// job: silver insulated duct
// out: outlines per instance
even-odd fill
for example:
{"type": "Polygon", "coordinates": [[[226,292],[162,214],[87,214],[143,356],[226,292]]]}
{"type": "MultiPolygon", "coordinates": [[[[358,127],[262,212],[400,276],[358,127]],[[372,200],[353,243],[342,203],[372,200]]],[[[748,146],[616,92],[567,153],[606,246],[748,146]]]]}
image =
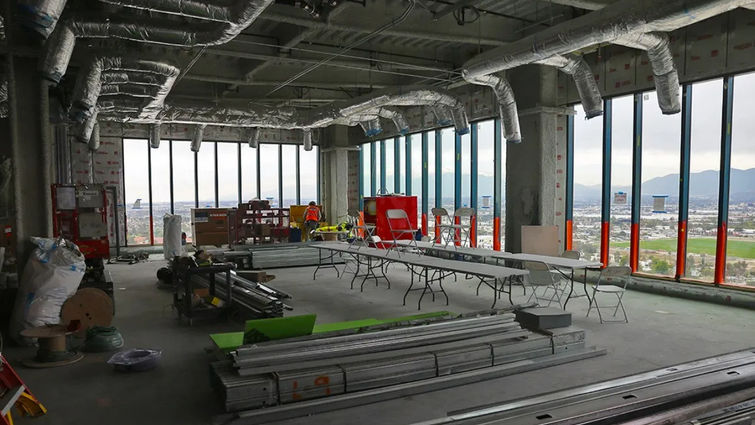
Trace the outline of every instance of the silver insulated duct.
{"type": "Polygon", "coordinates": [[[506,79],[495,75],[486,75],[478,77],[465,77],[470,83],[488,86],[492,88],[498,101],[499,111],[499,115],[501,118],[505,141],[513,143],[521,143],[521,137],[517,107],[512,88],[506,79]]]}
{"type": "Polygon", "coordinates": [[[382,133],[382,128],[379,117],[376,117],[371,119],[359,122],[359,124],[367,137],[373,137],[381,133],[382,133]]]}
{"type": "MultiPolygon", "coordinates": [[[[75,45],[76,38],[111,38],[175,46],[200,47],[224,44],[231,40],[247,27],[271,4],[274,0],[239,0],[236,4],[228,8],[228,20],[210,26],[194,27],[179,24],[173,25],[165,25],[136,22],[119,22],[114,19],[105,22],[101,20],[91,21],[81,17],[67,19],[59,23],[48,41],[42,68],[43,77],[57,83],[65,73],[75,45]]],[[[192,4],[191,11],[200,5],[196,2],[186,2],[182,0],[161,0],[157,1],[125,2],[139,4],[139,8],[158,13],[165,12],[179,15],[185,4],[192,4]]],[[[182,16],[195,17],[188,14],[182,16]]]]}
{"type": "Polygon", "coordinates": [[[250,148],[257,148],[259,143],[260,133],[258,128],[251,128],[249,129],[248,138],[248,144],[250,148]]]}
{"type": "Polygon", "coordinates": [[[89,139],[88,146],[91,151],[97,151],[100,146],[100,129],[99,125],[96,121],[93,126],[91,134],[89,139]]]}
{"type": "Polygon", "coordinates": [[[18,0],[18,16],[21,24],[33,30],[46,39],[53,32],[66,4],[66,0],[18,0]]]}
{"type": "Polygon", "coordinates": [[[304,129],[303,132],[303,147],[305,151],[311,151],[313,148],[313,137],[312,130],[310,129],[304,129]]]}
{"type": "Polygon", "coordinates": [[[160,148],[161,138],[161,124],[151,124],[149,128],[149,144],[151,148],[156,149],[160,148]]]}
{"type": "Polygon", "coordinates": [[[659,106],[663,114],[674,114],[681,111],[679,79],[671,50],[668,36],[663,33],[638,33],[617,39],[614,43],[637,49],[645,50],[652,68],[659,106]]]}
{"type": "Polygon", "coordinates": [[[191,145],[191,150],[194,152],[199,152],[203,138],[203,134],[206,127],[206,124],[196,125],[194,132],[192,136],[191,145]]]}
{"type": "Polygon", "coordinates": [[[552,66],[556,67],[563,72],[573,77],[582,104],[586,114],[586,118],[589,119],[603,114],[603,104],[601,95],[593,73],[589,66],[581,56],[568,55],[566,56],[554,56],[545,60],[537,62],[540,64],[552,66]]]}

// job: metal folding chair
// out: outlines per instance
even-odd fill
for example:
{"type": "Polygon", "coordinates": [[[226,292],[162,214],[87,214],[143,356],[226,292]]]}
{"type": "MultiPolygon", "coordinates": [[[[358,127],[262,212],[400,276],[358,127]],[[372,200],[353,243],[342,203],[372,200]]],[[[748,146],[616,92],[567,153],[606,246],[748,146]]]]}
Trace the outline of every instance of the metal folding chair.
{"type": "Polygon", "coordinates": [[[372,224],[364,223],[359,210],[353,209],[348,210],[348,219],[352,226],[352,232],[356,235],[350,246],[355,246],[357,250],[363,247],[369,247],[369,245],[372,240],[376,226],[372,224]]]}
{"type": "Polygon", "coordinates": [[[572,259],[579,260],[581,255],[580,251],[574,250],[567,250],[562,253],[561,257],[566,258],[572,259]]]}
{"type": "Polygon", "coordinates": [[[398,254],[400,250],[397,242],[400,240],[405,240],[407,235],[411,236],[407,239],[410,241],[405,247],[411,251],[413,247],[413,252],[422,254],[416,242],[415,236],[418,231],[419,230],[412,227],[407,214],[403,209],[390,209],[386,211],[386,216],[390,233],[394,243],[390,246],[389,250],[395,250],[398,254]]]}
{"type": "Polygon", "coordinates": [[[445,208],[432,208],[431,211],[434,217],[440,217],[440,223],[438,223],[436,218],[436,224],[438,228],[438,234],[436,237],[435,242],[442,244],[446,248],[450,242],[452,243],[455,230],[460,227],[455,224],[445,208]]]}
{"type": "Polygon", "coordinates": [[[454,225],[457,226],[453,234],[454,247],[458,243],[459,246],[469,245],[470,237],[471,222],[472,218],[475,214],[475,210],[472,208],[465,207],[463,208],[458,208],[454,213],[454,225]]]}
{"type": "Polygon", "coordinates": [[[601,323],[628,323],[628,318],[622,300],[627,286],[631,280],[631,268],[624,266],[610,266],[603,269],[595,286],[593,287],[592,296],[586,317],[588,317],[594,305],[598,312],[601,323]],[[616,296],[618,302],[614,305],[599,305],[597,297],[598,293],[605,294],[612,294],[616,296]],[[624,316],[623,320],[605,320],[600,309],[613,308],[613,316],[615,318],[620,308],[624,316]]]}
{"type": "Polygon", "coordinates": [[[542,301],[547,302],[547,307],[555,300],[562,309],[563,305],[561,300],[565,290],[562,286],[563,280],[560,275],[553,274],[547,264],[540,262],[526,261],[522,264],[529,273],[524,280],[531,286],[532,292],[527,302],[531,302],[534,298],[538,305],[542,301]],[[545,288],[540,295],[538,293],[538,288],[545,288]],[[550,291],[554,291],[552,295],[548,295],[550,291]]]}

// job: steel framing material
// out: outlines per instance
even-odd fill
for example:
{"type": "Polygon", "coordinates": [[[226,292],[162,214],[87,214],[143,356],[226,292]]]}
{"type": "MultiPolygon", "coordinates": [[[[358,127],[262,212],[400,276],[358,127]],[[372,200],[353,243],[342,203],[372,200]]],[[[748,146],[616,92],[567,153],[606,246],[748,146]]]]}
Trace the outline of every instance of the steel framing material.
{"type": "Polygon", "coordinates": [[[720,169],[718,203],[718,222],[716,252],[716,260],[714,274],[714,284],[720,284],[725,282],[726,255],[727,251],[729,195],[730,190],[731,156],[733,109],[733,101],[734,79],[733,75],[724,79],[723,90],[722,115],[720,169]]]}
{"type": "Polygon", "coordinates": [[[278,144],[278,204],[279,208],[283,208],[283,155],[282,144],[278,144]]]}
{"type": "Polygon", "coordinates": [[[238,203],[241,203],[243,198],[242,193],[242,186],[243,182],[242,177],[241,146],[240,142],[237,146],[237,165],[238,169],[237,178],[237,191],[238,203]]]}
{"type": "MultiPolygon", "coordinates": [[[[423,425],[456,424],[579,424],[622,423],[629,420],[635,423],[649,423],[644,418],[675,409],[684,408],[699,401],[738,394],[738,399],[729,398],[729,402],[736,403],[755,396],[755,357],[750,349],[607,381],[535,396],[480,408],[448,413],[448,417],[424,422],[423,425]]],[[[692,419],[698,414],[693,408],[680,415],[675,422],[692,419]]]]}
{"type": "Polygon", "coordinates": [[[371,191],[370,196],[376,196],[377,192],[377,170],[376,165],[377,167],[376,148],[376,142],[372,142],[370,145],[370,153],[371,151],[370,160],[370,187],[371,191]]]}
{"type": "Polygon", "coordinates": [[[609,262],[610,226],[611,194],[611,162],[612,140],[612,100],[607,98],[604,102],[603,125],[602,176],[601,219],[601,237],[600,260],[604,267],[608,266],[609,262]]]}
{"type": "Polygon", "coordinates": [[[683,87],[681,136],[680,145],[679,198],[678,227],[675,280],[678,280],[686,274],[687,238],[687,231],[689,203],[690,158],[691,144],[692,93],[692,86],[688,84],[683,87]]]}
{"type": "Polygon", "coordinates": [[[383,193],[387,190],[386,187],[386,140],[384,139],[379,141],[380,147],[380,185],[379,192],[383,193]]]}
{"type": "MultiPolygon", "coordinates": [[[[435,167],[434,171],[435,175],[435,208],[442,208],[442,133],[440,129],[436,129],[435,132],[435,146],[434,151],[435,167]]],[[[440,221],[440,217],[434,217],[435,223],[434,235],[436,242],[440,242],[440,234],[439,230],[440,221]]]]}
{"type": "Polygon", "coordinates": [[[215,208],[219,207],[219,189],[218,166],[218,146],[217,142],[213,142],[214,156],[214,179],[215,201],[215,208]]]}
{"type": "Polygon", "coordinates": [[[150,241],[150,245],[154,245],[154,230],[153,207],[153,200],[152,177],[152,173],[151,148],[148,140],[144,140],[145,144],[147,148],[148,170],[148,177],[149,185],[148,183],[149,205],[149,221],[150,225],[149,229],[150,241]]]}
{"type": "Polygon", "coordinates": [[[198,152],[193,152],[194,162],[194,190],[195,204],[195,208],[199,208],[199,187],[198,164],[198,152]]]}
{"type": "Polygon", "coordinates": [[[642,144],[643,122],[643,96],[641,92],[634,95],[633,122],[633,143],[631,204],[632,202],[631,215],[630,244],[629,265],[633,273],[638,271],[639,263],[639,241],[641,208],[642,144]]]}
{"type": "Polygon", "coordinates": [[[471,218],[470,229],[470,247],[477,247],[477,228],[478,206],[478,124],[476,123],[471,123],[470,146],[470,208],[474,209],[474,214],[471,218]]]}
{"type": "MultiPolygon", "coordinates": [[[[364,190],[364,185],[365,181],[364,174],[364,154],[365,146],[361,145],[359,149],[359,171],[358,175],[359,195],[359,210],[362,211],[364,210],[364,199],[365,195],[364,190]]],[[[300,199],[298,202],[300,203],[300,199]]]]}
{"type": "Polygon", "coordinates": [[[173,156],[173,142],[171,139],[168,144],[169,150],[169,169],[170,177],[169,181],[170,199],[170,210],[171,214],[174,214],[174,189],[173,156]]]}
{"type": "MultiPolygon", "coordinates": [[[[301,166],[300,155],[301,149],[303,149],[303,146],[296,146],[296,201],[297,205],[302,205],[301,196],[301,174],[300,170],[301,166]]],[[[361,192],[361,173],[359,179],[360,187],[360,194],[361,192]]],[[[361,168],[361,149],[360,151],[360,170],[361,168]]],[[[361,199],[360,201],[360,211],[361,209],[361,199]]]]}

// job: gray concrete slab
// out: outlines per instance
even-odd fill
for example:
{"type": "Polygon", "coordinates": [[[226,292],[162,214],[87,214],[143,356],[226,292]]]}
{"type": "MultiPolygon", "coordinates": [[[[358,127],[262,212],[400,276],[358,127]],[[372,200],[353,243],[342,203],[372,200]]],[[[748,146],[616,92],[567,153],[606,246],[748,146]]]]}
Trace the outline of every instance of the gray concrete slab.
{"type": "MultiPolygon", "coordinates": [[[[241,329],[241,325],[233,322],[180,324],[170,307],[171,294],[156,287],[155,271],[165,262],[153,261],[141,264],[109,266],[115,282],[118,311],[114,324],[123,332],[127,347],[162,348],[163,356],[161,367],[152,371],[133,374],[115,373],[105,362],[109,354],[89,354],[80,363],[55,369],[38,370],[21,367],[20,360],[33,354],[33,349],[6,347],[5,353],[19,373],[49,410],[47,417],[34,420],[35,424],[206,424],[221,409],[210,387],[205,349],[209,344],[208,333],[241,329]]],[[[587,300],[579,297],[569,303],[574,325],[588,330],[588,343],[608,348],[608,356],[441,391],[283,422],[287,424],[404,424],[445,415],[448,411],[521,397],[629,374],[745,348],[755,346],[755,311],[639,292],[629,292],[625,298],[630,324],[600,324],[597,316],[586,318],[587,300]]],[[[417,292],[410,294],[406,307],[401,305],[402,295],[409,284],[408,273],[395,264],[389,271],[393,288],[389,290],[384,282],[366,284],[363,292],[349,289],[347,278],[337,279],[333,270],[323,270],[312,282],[312,267],[277,269],[273,286],[293,294],[294,314],[317,313],[319,323],[366,318],[384,318],[417,313],[417,292]]],[[[442,297],[433,302],[426,296],[422,304],[424,312],[447,309],[458,313],[489,308],[493,291],[483,286],[479,297],[475,296],[476,283],[460,276],[455,283],[451,277],[444,285],[451,299],[448,307],[442,297]]],[[[518,287],[515,291],[515,301],[526,301],[518,287]]],[[[501,298],[501,306],[509,302],[501,298]]]]}

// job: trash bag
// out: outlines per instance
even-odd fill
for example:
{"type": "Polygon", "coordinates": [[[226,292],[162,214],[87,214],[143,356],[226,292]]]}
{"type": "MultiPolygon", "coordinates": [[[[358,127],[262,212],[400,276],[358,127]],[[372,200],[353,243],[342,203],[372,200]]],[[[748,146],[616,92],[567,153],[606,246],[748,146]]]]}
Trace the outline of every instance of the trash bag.
{"type": "Polygon", "coordinates": [[[113,355],[107,362],[115,367],[116,370],[125,372],[138,371],[145,371],[155,368],[158,364],[163,350],[142,349],[136,348],[119,352],[113,355]]]}
{"type": "Polygon", "coordinates": [[[164,225],[163,230],[163,250],[165,259],[171,260],[176,256],[182,256],[184,252],[182,244],[181,229],[182,217],[178,215],[165,214],[163,218],[164,225]]]}
{"type": "Polygon", "coordinates": [[[62,304],[75,293],[81,282],[86,270],[85,258],[76,245],[70,241],[62,238],[54,239],[32,237],[31,242],[37,245],[24,268],[9,328],[10,336],[21,345],[31,345],[34,341],[19,335],[22,330],[44,325],[53,325],[59,323],[62,304]]]}

